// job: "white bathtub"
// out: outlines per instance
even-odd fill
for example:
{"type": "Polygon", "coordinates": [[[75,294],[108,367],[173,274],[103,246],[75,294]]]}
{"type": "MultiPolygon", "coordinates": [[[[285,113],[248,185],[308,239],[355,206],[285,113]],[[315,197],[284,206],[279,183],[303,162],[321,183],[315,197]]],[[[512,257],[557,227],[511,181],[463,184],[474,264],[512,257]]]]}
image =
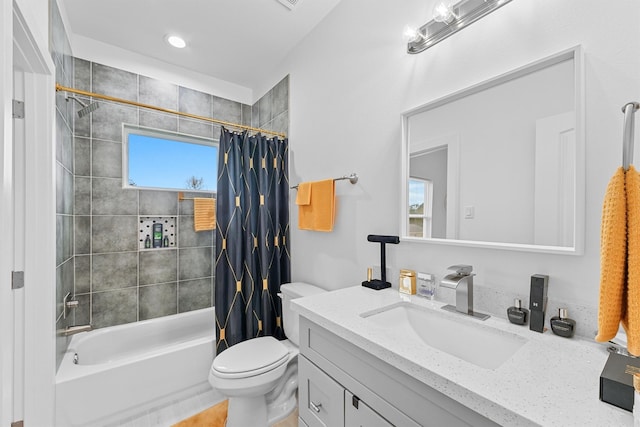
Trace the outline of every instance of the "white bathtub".
{"type": "Polygon", "coordinates": [[[172,401],[178,398],[208,387],[208,374],[215,352],[215,322],[214,307],[170,316],[100,329],[74,335],[56,375],[56,418],[58,427],[89,426],[99,426],[158,405],[172,401]],[[77,353],[78,364],[72,361],[77,353]]]}

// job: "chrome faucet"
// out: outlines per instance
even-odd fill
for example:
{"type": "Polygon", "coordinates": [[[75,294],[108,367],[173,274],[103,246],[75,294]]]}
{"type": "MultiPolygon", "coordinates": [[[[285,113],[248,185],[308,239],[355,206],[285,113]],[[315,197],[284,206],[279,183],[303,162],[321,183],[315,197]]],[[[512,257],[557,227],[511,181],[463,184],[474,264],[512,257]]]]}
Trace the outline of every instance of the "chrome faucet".
{"type": "Polygon", "coordinates": [[[453,265],[447,269],[456,271],[444,277],[441,282],[441,286],[456,290],[456,305],[446,305],[442,307],[445,310],[465,314],[484,320],[490,317],[489,315],[473,311],[473,276],[475,275],[472,271],[473,267],[469,265],[453,265]]]}
{"type": "Polygon", "coordinates": [[[92,330],[92,325],[88,324],[86,325],[79,325],[69,326],[64,329],[61,329],[57,331],[58,335],[63,336],[70,336],[78,333],[90,331],[92,330]]]}
{"type": "MultiPolygon", "coordinates": [[[[56,333],[60,336],[68,336],[76,334],[81,332],[92,331],[92,325],[88,324],[86,325],[80,325],[68,326],[64,329],[59,329],[56,333]]],[[[62,304],[63,308],[63,319],[67,318],[69,314],[69,310],[77,308],[80,303],[76,300],[72,300],[71,292],[67,292],[63,298],[62,304]]]]}

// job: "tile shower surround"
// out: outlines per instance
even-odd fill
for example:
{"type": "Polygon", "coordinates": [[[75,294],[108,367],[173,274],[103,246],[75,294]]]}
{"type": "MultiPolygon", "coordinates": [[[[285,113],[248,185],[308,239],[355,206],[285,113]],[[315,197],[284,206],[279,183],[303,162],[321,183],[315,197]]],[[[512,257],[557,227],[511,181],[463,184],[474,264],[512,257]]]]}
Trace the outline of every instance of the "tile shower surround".
{"type": "MultiPolygon", "coordinates": [[[[75,294],[80,303],[75,313],[75,321],[79,324],[90,323],[97,328],[174,314],[214,305],[214,260],[215,235],[213,231],[195,233],[193,229],[193,201],[178,202],[176,191],[122,189],[122,122],[218,139],[220,129],[217,125],[128,106],[101,102],[100,108],[84,118],[74,117],[75,198],[74,202],[75,278],[75,294]],[[138,234],[139,216],[177,216],[177,248],[149,250],[138,250],[138,234]]],[[[286,132],[288,127],[288,78],[284,79],[252,107],[208,94],[114,68],[75,58],[74,63],[76,88],[222,120],[267,128],[286,132]]],[[[213,194],[186,193],[186,197],[209,196],[213,194]]],[[[161,168],[170,168],[170,159],[161,168]]]]}
{"type": "MultiPolygon", "coordinates": [[[[192,202],[177,202],[177,193],[164,191],[122,190],[121,185],[121,122],[217,138],[220,134],[217,126],[161,113],[101,102],[100,109],[80,120],[75,113],[80,106],[66,100],[63,92],[56,95],[56,319],[56,329],[63,329],[69,325],[91,323],[96,328],[156,317],[213,305],[213,268],[214,232],[194,233],[192,202]],[[177,216],[180,232],[177,248],[168,250],[139,252],[133,245],[139,215],[152,216],[168,215],[177,216]],[[63,320],[61,300],[66,293],[72,293],[80,302],[80,306],[63,320]]],[[[287,76],[252,106],[247,105],[73,57],[68,37],[56,1],[50,3],[50,52],[56,68],[56,82],[63,85],[159,106],[245,124],[287,133],[289,120],[289,82],[287,76]]],[[[56,365],[59,365],[68,346],[69,338],[56,336],[56,365]]]]}

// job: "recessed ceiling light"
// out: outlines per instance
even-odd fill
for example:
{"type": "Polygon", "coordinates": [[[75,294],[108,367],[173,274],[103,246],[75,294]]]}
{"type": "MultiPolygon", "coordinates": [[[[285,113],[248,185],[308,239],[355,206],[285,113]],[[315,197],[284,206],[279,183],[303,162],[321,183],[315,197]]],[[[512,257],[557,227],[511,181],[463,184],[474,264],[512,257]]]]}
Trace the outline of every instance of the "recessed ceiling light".
{"type": "Polygon", "coordinates": [[[186,46],[186,42],[181,37],[173,35],[171,35],[167,37],[167,42],[171,45],[177,48],[183,48],[186,46]]]}

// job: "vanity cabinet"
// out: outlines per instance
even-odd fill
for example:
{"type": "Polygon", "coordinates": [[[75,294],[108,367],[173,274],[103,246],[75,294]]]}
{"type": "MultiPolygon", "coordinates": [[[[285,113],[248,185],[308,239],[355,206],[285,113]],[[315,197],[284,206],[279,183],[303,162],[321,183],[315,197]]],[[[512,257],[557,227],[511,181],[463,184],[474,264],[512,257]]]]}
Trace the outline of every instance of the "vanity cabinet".
{"type": "Polygon", "coordinates": [[[364,426],[371,427],[394,427],[352,393],[347,390],[303,356],[300,356],[298,368],[299,378],[299,414],[305,424],[300,425],[311,427],[364,426]]]}
{"type": "Polygon", "coordinates": [[[300,426],[317,427],[361,426],[374,427],[396,426],[400,427],[441,426],[455,427],[474,426],[497,426],[497,424],[428,386],[306,318],[300,318],[299,395],[300,426]]]}

